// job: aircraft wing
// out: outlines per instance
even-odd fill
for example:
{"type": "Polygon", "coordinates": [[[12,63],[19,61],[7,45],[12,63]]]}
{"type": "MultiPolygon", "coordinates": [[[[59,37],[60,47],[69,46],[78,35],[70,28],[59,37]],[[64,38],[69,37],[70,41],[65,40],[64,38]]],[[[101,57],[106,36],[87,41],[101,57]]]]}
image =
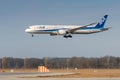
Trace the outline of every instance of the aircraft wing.
{"type": "Polygon", "coordinates": [[[86,25],[75,28],[67,30],[68,33],[71,33],[79,29],[84,28],[88,26],[96,24],[96,23],[97,22],[86,25]]]}

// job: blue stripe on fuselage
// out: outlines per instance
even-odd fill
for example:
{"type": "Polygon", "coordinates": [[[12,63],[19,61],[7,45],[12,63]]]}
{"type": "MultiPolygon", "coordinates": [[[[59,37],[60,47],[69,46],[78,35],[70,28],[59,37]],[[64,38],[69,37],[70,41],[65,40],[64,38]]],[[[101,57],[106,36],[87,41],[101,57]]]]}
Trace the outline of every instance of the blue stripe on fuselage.
{"type": "Polygon", "coordinates": [[[55,31],[68,29],[69,28],[58,28],[60,29],[55,29],[43,30],[38,30],[36,31],[41,31],[50,32],[54,32],[55,31]]]}
{"type": "MultiPolygon", "coordinates": [[[[60,30],[70,29],[68,28],[61,28],[63,29],[59,28],[61,29],[55,29],[43,30],[37,30],[39,31],[52,32],[60,30]]],[[[100,29],[102,28],[92,27],[88,27],[84,28],[80,28],[79,30],[83,30],[96,29],[100,29]]]]}

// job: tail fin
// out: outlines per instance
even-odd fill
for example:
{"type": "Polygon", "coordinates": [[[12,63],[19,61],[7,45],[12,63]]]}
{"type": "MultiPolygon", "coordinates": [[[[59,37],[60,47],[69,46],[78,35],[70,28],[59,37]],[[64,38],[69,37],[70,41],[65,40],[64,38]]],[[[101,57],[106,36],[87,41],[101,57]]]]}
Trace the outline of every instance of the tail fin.
{"type": "Polygon", "coordinates": [[[105,15],[101,20],[101,21],[96,24],[95,28],[103,28],[107,19],[108,15],[105,15]]]}

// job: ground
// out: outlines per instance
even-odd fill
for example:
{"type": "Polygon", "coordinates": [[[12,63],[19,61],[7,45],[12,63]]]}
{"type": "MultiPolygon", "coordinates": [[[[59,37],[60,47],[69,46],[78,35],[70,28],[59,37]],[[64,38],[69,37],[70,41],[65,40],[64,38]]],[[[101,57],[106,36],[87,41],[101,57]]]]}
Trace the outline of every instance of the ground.
{"type": "Polygon", "coordinates": [[[53,70],[53,72],[70,72],[75,74],[64,75],[56,76],[47,76],[50,77],[58,77],[71,78],[120,78],[120,69],[80,69],[76,70],[53,70]]]}
{"type": "MultiPolygon", "coordinates": [[[[36,78],[42,77],[40,78],[120,78],[120,69],[75,69],[77,70],[71,69],[50,69],[50,73],[62,73],[59,75],[51,75],[43,76],[39,75],[35,76],[26,76],[29,77],[35,77],[33,78],[37,77],[36,78]],[[70,74],[61,74],[63,73],[72,73],[70,74]]],[[[4,73],[7,73],[12,71],[12,73],[17,72],[15,73],[19,73],[24,72],[22,73],[27,72],[37,72],[37,69],[6,69],[8,70],[5,69],[1,71],[4,73]]]]}

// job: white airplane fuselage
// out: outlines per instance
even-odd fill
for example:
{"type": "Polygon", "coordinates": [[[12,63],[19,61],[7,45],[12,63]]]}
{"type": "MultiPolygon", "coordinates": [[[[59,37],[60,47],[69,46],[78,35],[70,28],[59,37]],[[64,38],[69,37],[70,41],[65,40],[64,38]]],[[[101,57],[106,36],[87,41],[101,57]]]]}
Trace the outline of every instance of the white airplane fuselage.
{"type": "Polygon", "coordinates": [[[65,38],[70,37],[68,36],[72,37],[71,34],[90,34],[104,31],[110,29],[108,28],[104,28],[104,25],[106,21],[108,15],[105,15],[102,19],[102,21],[97,23],[95,26],[95,23],[90,24],[88,25],[82,26],[76,25],[78,26],[74,25],[35,25],[31,26],[24,31],[33,35],[34,34],[43,34],[58,35],[64,35],[65,38]],[[69,36],[66,35],[70,34],[69,35],[69,36]]]}
{"type": "MultiPolygon", "coordinates": [[[[56,33],[57,35],[57,31],[62,30],[71,29],[76,28],[81,26],[73,26],[65,25],[67,26],[59,25],[35,25],[31,26],[24,31],[31,34],[45,34],[56,33]],[[44,26],[44,27],[43,28],[43,26],[44,26]]],[[[103,30],[97,29],[82,29],[84,30],[80,29],[82,30],[77,30],[72,33],[73,34],[88,34],[93,33],[100,32],[103,30]]],[[[60,35],[60,34],[59,33],[59,35],[60,35]]]]}

